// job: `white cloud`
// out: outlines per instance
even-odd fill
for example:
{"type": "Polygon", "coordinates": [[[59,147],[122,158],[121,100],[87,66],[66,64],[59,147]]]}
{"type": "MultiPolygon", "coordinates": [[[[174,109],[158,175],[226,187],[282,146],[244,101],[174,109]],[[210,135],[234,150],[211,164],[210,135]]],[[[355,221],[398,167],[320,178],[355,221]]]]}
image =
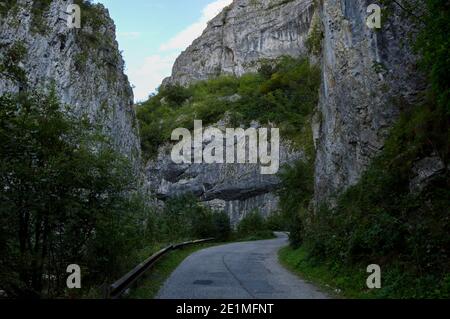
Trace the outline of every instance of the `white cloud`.
{"type": "MultiPolygon", "coordinates": [[[[223,8],[232,3],[233,0],[216,0],[208,5],[203,9],[201,18],[196,22],[186,28],[167,42],[160,46],[161,53],[146,57],[141,66],[137,68],[130,69],[128,73],[130,81],[135,87],[134,89],[135,101],[138,102],[146,100],[151,92],[155,92],[157,88],[161,85],[163,79],[171,75],[172,67],[176,59],[182,51],[188,47],[194,40],[200,36],[207,25],[207,22],[216,16],[223,8]]],[[[129,37],[134,35],[127,34],[129,37]]]]}
{"type": "Polygon", "coordinates": [[[183,30],[167,42],[161,45],[160,48],[161,51],[179,50],[183,50],[189,46],[194,40],[200,36],[210,20],[220,13],[222,9],[232,3],[232,0],[217,0],[208,5],[203,9],[201,18],[197,21],[183,30]]]}
{"type": "Polygon", "coordinates": [[[128,72],[131,84],[135,86],[134,90],[135,100],[137,102],[146,100],[150,93],[154,92],[158,88],[165,77],[170,76],[172,67],[177,56],[177,54],[164,55],[166,56],[158,55],[153,55],[146,58],[143,64],[138,68],[133,69],[128,72]]]}

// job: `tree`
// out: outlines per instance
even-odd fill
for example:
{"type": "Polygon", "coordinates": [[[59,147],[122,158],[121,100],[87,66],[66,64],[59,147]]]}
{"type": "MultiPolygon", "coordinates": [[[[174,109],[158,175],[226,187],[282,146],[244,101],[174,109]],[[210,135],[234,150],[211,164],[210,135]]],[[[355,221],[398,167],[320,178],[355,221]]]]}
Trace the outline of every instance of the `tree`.
{"type": "Polygon", "coordinates": [[[139,235],[139,214],[130,211],[137,207],[130,196],[134,189],[132,170],[128,162],[114,151],[105,137],[89,121],[71,116],[69,109],[63,110],[54,93],[44,94],[34,92],[16,96],[4,95],[0,97],[0,202],[0,254],[2,258],[0,265],[0,283],[9,296],[29,297],[56,296],[64,293],[67,265],[75,263],[85,268],[84,284],[114,275],[119,271],[119,255],[123,258],[129,254],[134,238],[139,235]]]}
{"type": "Polygon", "coordinates": [[[286,166],[280,174],[282,184],[278,193],[280,197],[280,208],[283,216],[286,222],[289,226],[288,228],[290,232],[290,241],[292,246],[297,247],[302,244],[304,235],[304,219],[314,192],[314,178],[313,161],[306,161],[300,160],[290,166],[286,166]]]}

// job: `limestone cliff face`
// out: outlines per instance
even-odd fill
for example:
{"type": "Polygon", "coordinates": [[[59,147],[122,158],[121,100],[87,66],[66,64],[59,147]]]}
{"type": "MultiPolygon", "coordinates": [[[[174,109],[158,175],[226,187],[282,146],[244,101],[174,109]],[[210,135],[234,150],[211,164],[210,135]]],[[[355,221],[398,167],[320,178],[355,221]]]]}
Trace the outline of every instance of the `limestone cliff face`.
{"type": "MultiPolygon", "coordinates": [[[[164,82],[184,84],[225,73],[238,75],[255,70],[258,58],[275,58],[281,55],[304,56],[313,54],[306,50],[306,38],[314,33],[323,34],[322,47],[309,58],[314,62],[321,64],[323,81],[319,102],[312,126],[316,149],[315,182],[315,202],[333,202],[333,198],[357,182],[372,160],[382,149],[389,130],[396,121],[401,110],[418,99],[425,83],[418,75],[415,57],[409,45],[410,26],[401,19],[397,8],[383,21],[381,30],[371,30],[366,24],[368,15],[367,10],[372,1],[348,0],[326,0],[313,2],[305,0],[281,1],[265,1],[235,0],[232,5],[211,21],[202,36],[193,43],[178,59],[174,67],[172,76],[164,82]]],[[[190,190],[206,201],[225,209],[235,221],[249,209],[260,208],[265,215],[277,209],[277,199],[272,191],[252,191],[256,189],[266,189],[266,185],[276,188],[278,180],[263,180],[256,174],[246,172],[244,168],[237,168],[237,172],[229,174],[227,166],[203,166],[175,167],[167,164],[167,159],[161,151],[158,161],[148,166],[148,174],[156,177],[151,182],[159,196],[168,197],[190,190]]],[[[286,148],[285,158],[294,159],[293,153],[286,148]]],[[[429,176],[428,169],[419,175],[429,176]]]]}
{"type": "Polygon", "coordinates": [[[46,90],[53,84],[62,103],[73,106],[78,115],[88,115],[91,120],[100,125],[121,153],[129,157],[138,171],[140,163],[140,146],[137,123],[133,106],[133,93],[127,78],[124,74],[124,63],[118,49],[118,45],[115,39],[115,27],[106,9],[102,5],[89,6],[87,11],[82,8],[81,15],[81,29],[68,29],[67,24],[67,7],[74,0],[53,0],[37,14],[35,8],[43,1],[20,0],[0,19],[0,55],[16,43],[20,43],[25,47],[27,52],[21,64],[22,69],[27,73],[27,83],[18,84],[0,77],[0,94],[7,92],[16,92],[28,88],[46,90]]]}
{"type": "MultiPolygon", "coordinates": [[[[164,81],[165,84],[176,83],[184,85],[216,76],[220,74],[233,74],[238,76],[248,72],[257,70],[259,61],[263,59],[272,59],[285,55],[296,57],[306,55],[307,50],[305,45],[314,11],[311,0],[236,0],[216,17],[210,21],[202,36],[194,41],[192,45],[179,56],[173,68],[172,76],[164,81]]],[[[202,164],[182,165],[174,165],[170,158],[170,146],[162,146],[157,159],[148,163],[146,174],[150,189],[161,200],[187,193],[194,193],[209,207],[227,212],[235,226],[245,215],[257,209],[264,216],[268,216],[278,209],[278,199],[276,192],[280,183],[279,177],[275,175],[261,175],[259,165],[202,164]]],[[[291,163],[302,157],[302,153],[293,150],[285,140],[280,147],[281,166],[291,163]]]]}
{"type": "Polygon", "coordinates": [[[256,70],[258,62],[262,59],[273,59],[285,54],[296,57],[306,54],[305,40],[306,40],[313,12],[312,0],[235,0],[230,6],[226,8],[216,17],[210,21],[202,36],[195,40],[191,46],[179,56],[173,68],[172,76],[164,81],[164,83],[178,83],[184,85],[197,80],[203,80],[219,74],[227,74],[242,75],[243,73],[256,70]]]}
{"type": "MultiPolygon", "coordinates": [[[[278,197],[276,192],[281,182],[277,174],[265,175],[261,174],[261,164],[175,164],[171,158],[172,144],[167,144],[160,148],[158,157],[147,165],[146,175],[150,191],[155,194],[159,201],[164,201],[185,194],[192,194],[199,198],[205,205],[217,211],[224,211],[228,214],[233,225],[237,225],[240,220],[249,213],[256,210],[262,215],[266,217],[278,209],[278,197]]],[[[303,157],[303,152],[295,151],[286,141],[280,144],[280,170],[284,165],[293,163],[303,157]]],[[[224,121],[212,126],[221,129],[224,133],[227,126],[224,121]]],[[[213,141],[205,141],[203,147],[204,148],[213,141]]],[[[258,124],[254,122],[253,127],[258,128],[258,124]]],[[[229,152],[229,147],[225,147],[225,152],[229,152]]],[[[237,148],[235,143],[232,148],[237,148]]],[[[248,152],[248,144],[245,152],[248,152]]]]}
{"type": "Polygon", "coordinates": [[[382,148],[387,134],[392,125],[397,119],[402,107],[407,107],[408,103],[414,102],[423,82],[418,75],[415,62],[417,58],[411,53],[408,36],[408,24],[399,18],[400,14],[394,11],[382,23],[382,27],[379,31],[370,29],[366,26],[367,8],[373,1],[347,0],[326,0],[321,2],[319,9],[324,34],[322,56],[323,83],[318,112],[317,121],[314,126],[317,148],[316,175],[316,201],[328,201],[351,185],[356,183],[372,159],[382,148]]]}

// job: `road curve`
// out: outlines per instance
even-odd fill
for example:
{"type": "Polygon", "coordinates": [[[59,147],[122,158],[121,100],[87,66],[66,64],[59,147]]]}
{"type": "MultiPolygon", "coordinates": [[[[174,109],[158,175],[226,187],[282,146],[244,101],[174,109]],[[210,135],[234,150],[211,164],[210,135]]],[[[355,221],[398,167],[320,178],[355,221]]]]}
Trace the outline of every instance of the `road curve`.
{"type": "Polygon", "coordinates": [[[157,299],[324,299],[329,298],[312,285],[300,279],[281,266],[278,261],[278,250],[289,243],[286,234],[277,233],[278,239],[250,242],[234,243],[210,248],[199,251],[188,257],[171,275],[157,295],[157,299]]]}

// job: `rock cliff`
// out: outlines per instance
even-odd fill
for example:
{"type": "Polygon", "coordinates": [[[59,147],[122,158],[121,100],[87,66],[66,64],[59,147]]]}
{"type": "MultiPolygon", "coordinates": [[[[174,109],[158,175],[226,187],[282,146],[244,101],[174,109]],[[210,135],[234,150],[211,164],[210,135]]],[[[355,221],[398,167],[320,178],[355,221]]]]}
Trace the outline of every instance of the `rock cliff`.
{"type": "Polygon", "coordinates": [[[307,50],[305,44],[313,12],[313,0],[235,0],[232,4],[223,10],[220,14],[210,21],[202,36],[195,40],[191,46],[178,57],[173,68],[172,76],[164,81],[165,84],[174,83],[185,85],[197,80],[203,80],[219,74],[227,74],[242,75],[243,73],[256,70],[258,63],[261,59],[273,59],[283,55],[288,55],[296,57],[306,54],[307,50]]]}
{"type": "MultiPolygon", "coordinates": [[[[184,52],[176,60],[171,77],[164,80],[164,84],[174,83],[185,85],[222,74],[240,75],[257,70],[259,62],[265,59],[273,59],[285,55],[296,57],[307,55],[306,41],[314,11],[312,0],[236,0],[217,16],[211,20],[202,35],[184,52]]],[[[261,175],[259,165],[200,164],[184,165],[172,164],[169,153],[171,146],[162,146],[157,159],[148,163],[146,176],[152,191],[161,200],[187,193],[192,193],[199,197],[206,205],[218,210],[224,210],[230,217],[234,226],[248,213],[257,210],[264,216],[268,216],[278,209],[278,198],[276,194],[280,181],[276,175],[261,175]]],[[[289,164],[302,157],[302,153],[291,149],[288,141],[283,141],[280,150],[280,165],[289,164]]]]}
{"type": "Polygon", "coordinates": [[[369,29],[366,22],[368,16],[367,9],[372,1],[348,0],[321,0],[318,10],[323,30],[323,38],[321,58],[322,62],[323,82],[320,101],[318,108],[318,120],[314,125],[317,149],[315,176],[316,181],[315,190],[316,202],[328,201],[351,185],[356,183],[372,159],[383,147],[385,139],[392,125],[396,121],[401,110],[416,100],[424,82],[418,75],[416,61],[409,44],[408,34],[410,34],[409,25],[401,19],[401,13],[397,6],[392,7],[393,12],[383,19],[381,29],[369,29]]]}
{"type": "MultiPolygon", "coordinates": [[[[309,1],[307,0],[273,1],[236,0],[210,22],[206,30],[176,61],[172,76],[165,83],[178,83],[184,85],[221,74],[232,74],[239,75],[256,69],[259,60],[266,58],[275,58],[281,55],[308,56],[313,62],[321,64],[323,81],[319,102],[312,126],[316,149],[315,182],[315,203],[327,201],[332,203],[334,196],[356,183],[373,158],[381,151],[388,133],[401,111],[419,98],[424,82],[417,74],[416,59],[409,45],[410,26],[402,20],[399,7],[393,6],[389,15],[383,17],[381,30],[371,29],[366,25],[368,15],[367,10],[372,1],[346,0],[309,1]],[[306,39],[315,36],[315,43],[321,47],[315,53],[307,44],[306,39]]],[[[211,189],[230,184],[228,194],[240,184],[241,178],[222,181],[208,180],[211,189]]],[[[209,168],[207,173],[215,177],[224,176],[221,168],[209,168]]],[[[169,193],[173,193],[172,184],[164,184],[160,186],[169,193]]],[[[184,181],[183,187],[195,187],[184,181]]],[[[248,197],[237,206],[249,202],[248,197]]],[[[256,205],[262,205],[264,197],[256,205]]],[[[242,191],[236,191],[235,196],[239,195],[242,191]]],[[[258,177],[253,177],[252,181],[257,181],[258,177]]]]}
{"type": "Polygon", "coordinates": [[[78,116],[87,115],[93,121],[101,126],[119,151],[131,159],[137,172],[140,165],[140,146],[137,123],[133,106],[133,93],[127,78],[124,74],[124,63],[118,49],[118,45],[115,39],[115,26],[106,9],[101,5],[81,4],[81,29],[67,28],[67,7],[75,1],[69,0],[37,1],[19,0],[6,3],[3,7],[0,23],[0,56],[13,46],[21,43],[27,52],[19,65],[25,71],[27,79],[24,83],[16,83],[4,78],[0,78],[0,95],[9,92],[18,92],[27,88],[45,90],[53,85],[62,103],[73,106],[78,116]]]}
{"type": "MultiPolygon", "coordinates": [[[[175,164],[171,158],[172,144],[168,144],[160,148],[158,157],[147,165],[146,173],[149,189],[161,201],[187,194],[192,194],[199,198],[206,206],[218,211],[224,211],[230,216],[231,224],[236,225],[246,214],[256,211],[266,217],[278,209],[278,197],[276,192],[279,187],[280,181],[278,175],[261,175],[261,164],[175,164]]],[[[294,162],[304,156],[301,151],[295,151],[287,142],[280,144],[280,167],[294,162]]],[[[212,126],[225,132],[226,124],[222,122],[212,126]]],[[[208,141],[203,143],[204,148],[213,141],[208,141]]],[[[258,129],[258,124],[254,123],[253,127],[258,129]]],[[[246,153],[250,152],[247,144],[246,153]]],[[[236,143],[231,147],[236,148],[236,143]]],[[[229,151],[226,146],[225,152],[229,151]]]]}

